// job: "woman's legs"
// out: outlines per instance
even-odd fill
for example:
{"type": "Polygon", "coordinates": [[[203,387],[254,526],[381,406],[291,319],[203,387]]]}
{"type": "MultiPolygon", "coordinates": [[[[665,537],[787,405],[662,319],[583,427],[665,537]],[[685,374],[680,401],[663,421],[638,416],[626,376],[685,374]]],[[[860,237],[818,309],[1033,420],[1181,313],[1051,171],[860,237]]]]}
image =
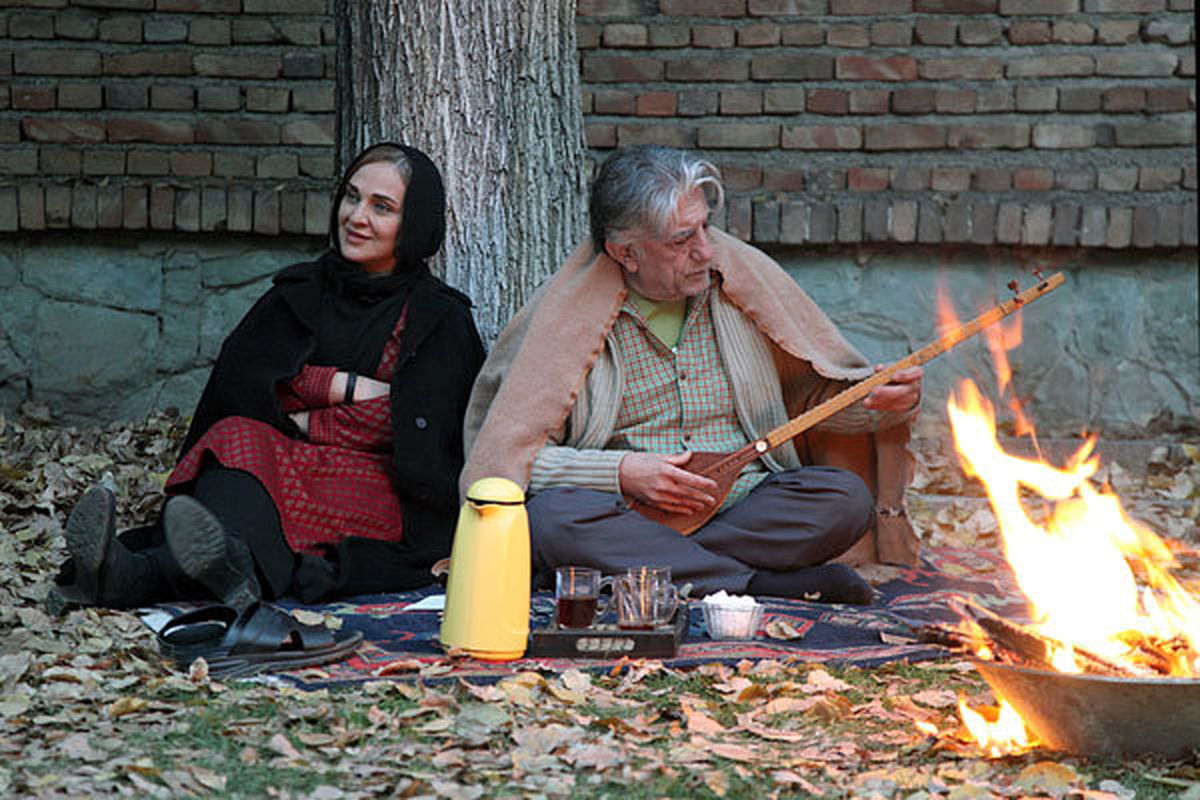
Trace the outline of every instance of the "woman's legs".
{"type": "Polygon", "coordinates": [[[73,587],[67,600],[124,609],[177,599],[209,599],[213,596],[242,608],[264,594],[270,598],[281,596],[291,582],[296,560],[283,535],[275,507],[268,493],[253,475],[211,463],[204,468],[193,485],[192,497],[171,498],[157,524],[115,535],[115,495],[101,484],[85,493],[67,519],[65,535],[71,555],[57,581],[59,585],[73,587]]]}

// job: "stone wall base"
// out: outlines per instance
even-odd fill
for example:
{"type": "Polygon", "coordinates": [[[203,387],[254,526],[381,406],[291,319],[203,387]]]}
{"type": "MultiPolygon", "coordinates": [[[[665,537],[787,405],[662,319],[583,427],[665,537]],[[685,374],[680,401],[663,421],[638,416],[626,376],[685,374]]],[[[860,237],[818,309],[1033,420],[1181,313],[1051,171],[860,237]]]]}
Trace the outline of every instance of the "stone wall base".
{"type": "MultiPolygon", "coordinates": [[[[954,245],[880,245],[828,247],[771,245],[770,251],[869,358],[883,364],[900,358],[938,336],[938,290],[944,291],[960,319],[968,319],[1012,294],[1006,285],[1015,279],[1023,289],[1033,283],[1032,269],[1066,272],[1066,284],[1023,311],[1023,341],[1010,355],[1016,394],[1043,436],[1074,437],[1087,430],[1109,438],[1133,439],[1196,431],[1200,408],[1200,331],[1196,251],[1156,250],[1117,253],[1060,248],[1013,249],[954,245]]],[[[75,424],[130,420],[172,406],[190,414],[223,339],[280,267],[316,256],[324,244],[318,237],[227,236],[215,244],[210,236],[178,234],[97,234],[29,234],[14,238],[0,255],[0,413],[12,415],[28,400],[47,407],[55,420],[75,424]]],[[[925,400],[918,435],[944,436],[947,394],[963,379],[972,378],[990,395],[995,395],[994,365],[981,336],[926,364],[925,400]]],[[[1011,429],[1012,413],[1001,411],[1001,427],[1011,429]]]]}

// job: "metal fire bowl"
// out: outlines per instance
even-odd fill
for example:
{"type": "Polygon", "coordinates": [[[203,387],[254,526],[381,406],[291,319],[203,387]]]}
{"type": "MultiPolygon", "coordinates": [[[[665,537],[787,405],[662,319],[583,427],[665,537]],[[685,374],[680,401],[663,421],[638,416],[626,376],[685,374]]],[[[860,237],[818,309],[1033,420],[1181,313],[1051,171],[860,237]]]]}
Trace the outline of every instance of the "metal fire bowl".
{"type": "Polygon", "coordinates": [[[984,661],[975,661],[974,665],[997,695],[1007,699],[1042,742],[1054,749],[1082,755],[1112,756],[1150,754],[1175,758],[1187,756],[1200,747],[1200,680],[1175,678],[1145,679],[1062,673],[984,661]]]}

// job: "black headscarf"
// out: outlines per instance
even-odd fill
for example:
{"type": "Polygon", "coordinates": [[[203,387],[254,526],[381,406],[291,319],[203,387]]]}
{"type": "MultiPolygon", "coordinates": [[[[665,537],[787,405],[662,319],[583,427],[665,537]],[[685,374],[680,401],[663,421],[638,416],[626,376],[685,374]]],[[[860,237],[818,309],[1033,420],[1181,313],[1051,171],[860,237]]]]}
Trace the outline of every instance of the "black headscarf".
{"type": "Polygon", "coordinates": [[[343,174],[333,198],[329,235],[333,249],[322,261],[326,292],[321,307],[316,349],[310,358],[313,364],[338,366],[369,374],[390,337],[401,305],[406,302],[414,281],[429,272],[425,261],[440,249],[445,233],[445,199],[444,186],[438,169],[424,153],[410,146],[385,142],[371,146],[358,155],[343,174]],[[372,275],[340,254],[338,211],[349,182],[359,169],[370,163],[395,163],[401,155],[408,165],[400,228],[395,245],[396,264],[391,275],[372,275]]]}
{"type": "Polygon", "coordinates": [[[424,262],[441,248],[445,234],[445,189],[439,170],[426,154],[414,147],[388,142],[382,142],[367,148],[358,155],[345,171],[334,194],[330,215],[329,230],[330,244],[335,251],[339,251],[338,226],[338,210],[350,179],[362,165],[376,162],[395,163],[388,150],[402,152],[408,161],[411,173],[406,188],[402,211],[402,231],[396,243],[396,274],[424,268],[424,262]]]}

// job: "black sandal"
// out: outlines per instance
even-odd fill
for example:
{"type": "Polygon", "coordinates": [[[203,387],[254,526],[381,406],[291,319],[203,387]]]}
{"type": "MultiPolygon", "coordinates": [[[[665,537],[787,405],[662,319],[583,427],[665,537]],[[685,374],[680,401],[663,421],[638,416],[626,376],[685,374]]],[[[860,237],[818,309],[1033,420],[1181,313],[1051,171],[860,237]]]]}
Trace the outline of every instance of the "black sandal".
{"type": "Polygon", "coordinates": [[[261,672],[284,670],[329,663],[345,659],[362,643],[362,632],[349,630],[332,631],[324,626],[305,625],[273,606],[260,602],[240,614],[234,608],[224,605],[209,605],[181,615],[168,622],[158,634],[160,652],[185,671],[196,658],[205,658],[213,677],[234,678],[247,677],[261,672]]]}

